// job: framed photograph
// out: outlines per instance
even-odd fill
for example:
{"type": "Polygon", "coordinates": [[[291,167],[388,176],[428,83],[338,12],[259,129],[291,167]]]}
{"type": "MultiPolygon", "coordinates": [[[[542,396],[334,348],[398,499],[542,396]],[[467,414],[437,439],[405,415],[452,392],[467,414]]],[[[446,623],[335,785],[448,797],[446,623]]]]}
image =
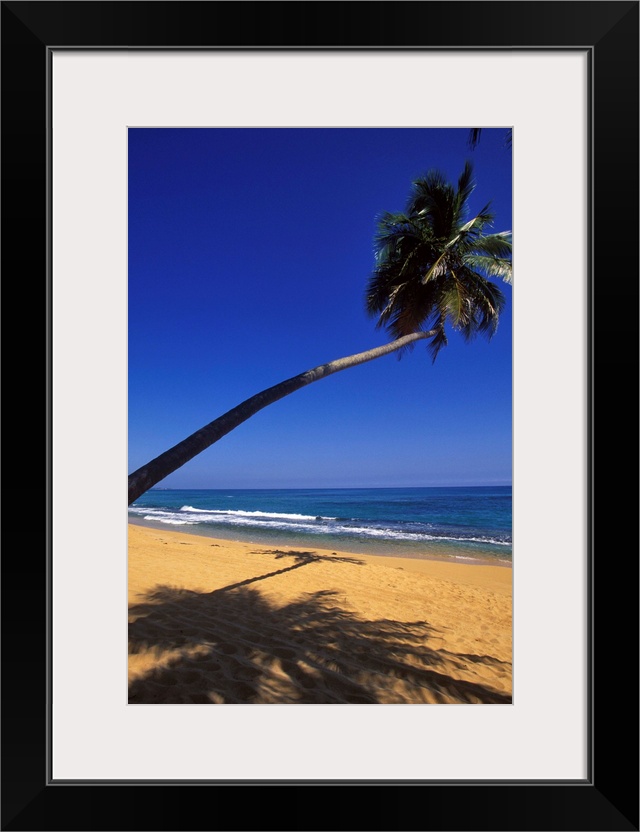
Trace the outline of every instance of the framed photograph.
{"type": "MultiPolygon", "coordinates": [[[[637,658],[637,536],[629,537],[629,489],[623,485],[630,436],[637,436],[638,3],[262,2],[6,2],[2,3],[5,286],[43,285],[36,302],[46,333],[46,442],[34,464],[46,467],[43,545],[3,557],[3,829],[226,829],[638,830],[637,658]],[[159,181],[202,169],[199,143],[214,135],[218,166],[211,175],[230,205],[233,189],[223,190],[220,161],[261,178],[283,207],[282,232],[294,232],[278,177],[297,153],[307,180],[314,148],[296,139],[319,141],[338,170],[383,169],[391,136],[405,162],[433,130],[448,153],[460,136],[460,162],[481,158],[497,189],[506,163],[487,149],[500,135],[513,157],[505,194],[513,199],[513,680],[497,695],[495,676],[483,686],[439,688],[442,697],[405,709],[405,700],[336,697],[295,706],[266,698],[246,709],[240,692],[252,679],[229,678],[215,709],[196,699],[153,699],[155,682],[127,685],[127,517],[123,503],[127,448],[141,464],[146,448],[128,417],[141,400],[132,380],[151,340],[166,363],[177,362],[154,289],[172,296],[177,321],[180,292],[198,293],[177,271],[189,267],[188,237],[199,215],[182,206],[184,247],[171,250],[176,280],[159,280],[168,249],[144,254],[149,277],[129,295],[139,230],[131,221],[160,223],[159,181]],[[347,798],[357,824],[338,815],[347,798]],[[325,790],[341,790],[331,806],[325,790]],[[181,139],[168,153],[167,135],[181,139]]],[[[133,609],[135,649],[148,660],[164,643],[159,604],[189,615],[195,601],[177,595],[168,571],[165,591],[133,609]]],[[[191,308],[182,325],[195,344],[225,316],[223,283],[217,308],[191,308]]],[[[148,407],[172,413],[187,371],[183,362],[168,390],[144,391],[148,407]]],[[[283,300],[285,286],[272,277],[278,298],[270,297],[253,281],[255,323],[283,300]]],[[[310,559],[273,549],[273,571],[305,568],[310,559]]],[[[326,229],[304,246],[316,262],[330,245],[326,229]]],[[[303,321],[290,321],[292,339],[302,345],[303,321]]],[[[233,518],[255,516],[255,505],[238,508],[233,518]]],[[[217,235],[220,263],[229,262],[217,235]]]]}

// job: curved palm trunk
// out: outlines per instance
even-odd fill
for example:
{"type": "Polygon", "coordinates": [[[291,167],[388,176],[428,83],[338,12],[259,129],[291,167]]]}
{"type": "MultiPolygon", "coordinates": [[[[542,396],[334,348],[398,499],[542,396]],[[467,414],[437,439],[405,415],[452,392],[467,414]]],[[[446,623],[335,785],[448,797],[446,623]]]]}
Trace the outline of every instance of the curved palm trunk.
{"type": "Polygon", "coordinates": [[[128,477],[128,504],[131,505],[139,496],[217,441],[260,410],[301,388],[313,382],[342,370],[364,363],[393,352],[418,340],[433,336],[435,331],[429,332],[417,332],[400,338],[388,344],[363,352],[335,360],[300,374],[258,393],[211,422],[134,472],[128,477]]]}

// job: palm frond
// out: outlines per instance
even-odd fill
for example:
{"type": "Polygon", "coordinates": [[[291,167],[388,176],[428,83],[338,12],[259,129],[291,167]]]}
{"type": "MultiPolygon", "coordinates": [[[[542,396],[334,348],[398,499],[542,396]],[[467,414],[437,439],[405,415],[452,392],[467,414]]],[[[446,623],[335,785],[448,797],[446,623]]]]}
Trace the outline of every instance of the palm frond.
{"type": "Polygon", "coordinates": [[[474,271],[488,278],[499,278],[503,280],[507,283],[512,283],[512,264],[510,260],[503,259],[491,256],[470,254],[465,259],[466,265],[474,271]]]}
{"type": "Polygon", "coordinates": [[[445,249],[427,269],[421,279],[421,283],[425,284],[433,278],[445,275],[448,269],[447,258],[447,250],[445,249]]]}
{"type": "Polygon", "coordinates": [[[486,226],[491,226],[495,217],[494,213],[490,209],[491,203],[488,203],[470,220],[466,222],[461,226],[460,231],[468,235],[471,233],[475,235],[481,234],[486,226]]]}
{"type": "Polygon", "coordinates": [[[468,143],[471,149],[475,149],[479,143],[481,136],[482,128],[472,128],[469,132],[468,143]]]}
{"type": "Polygon", "coordinates": [[[471,300],[472,313],[467,327],[467,331],[463,333],[468,340],[478,334],[484,335],[490,339],[496,333],[500,315],[506,301],[505,296],[497,285],[480,277],[474,272],[469,269],[464,269],[460,275],[460,279],[468,289],[471,300]]]}
{"type": "Polygon", "coordinates": [[[419,219],[421,225],[430,226],[435,237],[445,237],[449,235],[452,226],[455,194],[452,185],[447,181],[441,172],[432,170],[423,177],[414,181],[411,194],[405,211],[410,215],[419,219]]]}
{"type": "Polygon", "coordinates": [[[458,180],[458,185],[455,200],[455,215],[458,222],[462,220],[470,197],[476,186],[473,180],[473,166],[468,159],[458,180]]]}
{"type": "Polygon", "coordinates": [[[435,361],[439,352],[443,347],[447,346],[448,342],[444,326],[444,318],[438,322],[439,324],[438,331],[428,343],[427,348],[432,358],[432,363],[435,361]]]}
{"type": "Polygon", "coordinates": [[[474,243],[474,251],[483,254],[503,259],[511,258],[512,250],[511,232],[508,231],[479,236],[474,243]]]}
{"type": "Polygon", "coordinates": [[[440,302],[441,307],[446,308],[446,316],[450,321],[454,328],[462,330],[467,327],[472,319],[473,313],[470,294],[464,284],[452,273],[452,280],[448,280],[440,302]]]}

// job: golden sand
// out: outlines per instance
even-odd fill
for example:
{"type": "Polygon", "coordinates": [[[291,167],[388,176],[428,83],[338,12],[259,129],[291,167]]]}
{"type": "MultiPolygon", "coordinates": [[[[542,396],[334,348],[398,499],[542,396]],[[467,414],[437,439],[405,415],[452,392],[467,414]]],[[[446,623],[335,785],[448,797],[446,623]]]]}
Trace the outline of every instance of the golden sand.
{"type": "Polygon", "coordinates": [[[471,565],[438,561],[353,554],[313,548],[309,550],[236,542],[129,525],[129,703],[278,703],[283,704],[358,703],[510,703],[512,687],[512,569],[499,566],[471,565]]]}

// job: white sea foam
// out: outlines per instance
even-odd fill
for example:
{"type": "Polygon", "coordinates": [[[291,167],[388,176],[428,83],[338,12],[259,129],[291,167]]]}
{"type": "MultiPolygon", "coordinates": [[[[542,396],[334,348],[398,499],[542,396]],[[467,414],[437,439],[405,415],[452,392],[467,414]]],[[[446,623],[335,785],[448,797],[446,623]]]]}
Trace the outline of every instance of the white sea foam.
{"type": "MultiPolygon", "coordinates": [[[[221,511],[194,510],[189,507],[183,507],[178,514],[158,511],[144,518],[177,525],[206,523],[214,525],[225,525],[237,527],[249,527],[318,535],[337,535],[414,542],[444,542],[492,544],[498,546],[509,546],[510,542],[487,537],[469,537],[421,532],[412,532],[381,526],[346,525],[334,522],[320,523],[312,516],[240,511],[225,512],[221,511]]],[[[333,518],[320,518],[324,520],[333,520],[333,518]]]]}
{"type": "MultiPolygon", "coordinates": [[[[186,504],[178,510],[144,507],[132,505],[130,511],[149,520],[171,525],[198,525],[203,524],[260,529],[326,536],[330,535],[337,536],[420,543],[427,542],[479,544],[510,547],[511,541],[487,536],[466,537],[454,534],[436,534],[424,531],[416,531],[380,524],[364,525],[340,521],[336,518],[297,514],[260,511],[201,509],[186,504]]],[[[424,523],[425,527],[432,528],[432,524],[424,523]]]]}
{"type": "Polygon", "coordinates": [[[154,515],[146,515],[143,519],[147,520],[158,521],[166,524],[177,525],[193,525],[194,521],[181,520],[175,519],[168,517],[161,517],[156,514],[154,515]]]}
{"type": "Polygon", "coordinates": [[[338,519],[334,517],[325,517],[310,515],[295,514],[268,512],[261,511],[229,510],[201,509],[186,505],[181,507],[180,511],[197,513],[201,514],[246,517],[253,517],[296,520],[323,520],[332,521],[338,519]]]}

